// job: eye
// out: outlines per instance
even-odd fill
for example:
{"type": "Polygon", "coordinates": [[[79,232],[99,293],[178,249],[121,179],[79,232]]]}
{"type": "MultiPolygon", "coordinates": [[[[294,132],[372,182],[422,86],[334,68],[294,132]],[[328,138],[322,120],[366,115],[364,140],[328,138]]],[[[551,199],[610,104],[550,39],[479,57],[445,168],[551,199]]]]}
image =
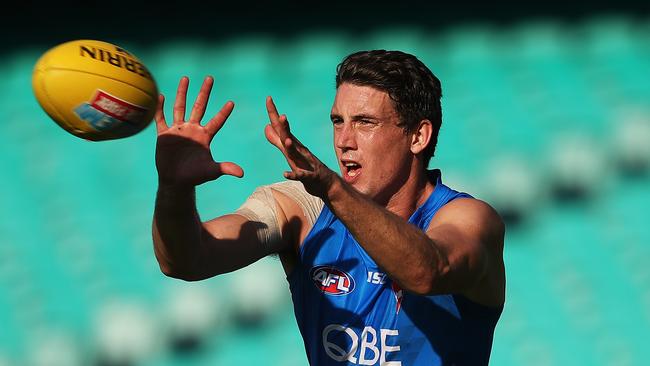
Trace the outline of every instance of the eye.
{"type": "Polygon", "coordinates": [[[357,120],[356,119],[355,124],[360,127],[365,127],[369,128],[374,126],[377,125],[377,121],[373,119],[365,118],[361,118],[357,120]]]}
{"type": "Polygon", "coordinates": [[[343,120],[340,118],[339,118],[333,117],[335,118],[331,118],[332,124],[337,125],[341,124],[342,122],[343,124],[343,120]]]}

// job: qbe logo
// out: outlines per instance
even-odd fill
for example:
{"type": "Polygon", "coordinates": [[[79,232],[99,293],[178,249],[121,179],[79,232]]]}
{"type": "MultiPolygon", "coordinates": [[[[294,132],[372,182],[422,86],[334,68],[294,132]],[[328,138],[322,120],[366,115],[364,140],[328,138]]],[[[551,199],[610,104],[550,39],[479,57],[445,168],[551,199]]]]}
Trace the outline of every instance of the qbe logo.
{"type": "Polygon", "coordinates": [[[355,284],[353,277],[347,273],[332,266],[322,265],[311,268],[310,275],[317,288],[326,294],[336,296],[349,294],[354,290],[355,284]]]}
{"type": "Polygon", "coordinates": [[[325,353],[332,359],[339,362],[347,362],[358,365],[402,366],[401,361],[395,359],[401,348],[396,342],[399,335],[399,331],[394,329],[379,329],[379,331],[371,326],[364,327],[360,335],[354,329],[338,324],[330,324],[323,329],[322,336],[322,340],[325,353]],[[386,360],[391,357],[393,360],[386,360]]]}

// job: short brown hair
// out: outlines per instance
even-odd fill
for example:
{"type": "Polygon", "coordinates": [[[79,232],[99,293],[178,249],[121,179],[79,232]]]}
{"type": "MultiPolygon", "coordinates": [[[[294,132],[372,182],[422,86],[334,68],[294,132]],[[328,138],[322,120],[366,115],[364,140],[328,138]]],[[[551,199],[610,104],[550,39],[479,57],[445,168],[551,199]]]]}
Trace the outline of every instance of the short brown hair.
{"type": "Polygon", "coordinates": [[[442,95],[440,81],[429,68],[413,55],[400,51],[370,50],[356,52],[345,57],[337,67],[336,82],[337,88],[344,83],[366,86],[370,86],[388,93],[400,118],[400,121],[408,132],[413,131],[422,119],[427,119],[433,124],[433,134],[430,142],[423,152],[425,168],[434,154],[442,119],[441,104],[440,100],[442,95]]]}

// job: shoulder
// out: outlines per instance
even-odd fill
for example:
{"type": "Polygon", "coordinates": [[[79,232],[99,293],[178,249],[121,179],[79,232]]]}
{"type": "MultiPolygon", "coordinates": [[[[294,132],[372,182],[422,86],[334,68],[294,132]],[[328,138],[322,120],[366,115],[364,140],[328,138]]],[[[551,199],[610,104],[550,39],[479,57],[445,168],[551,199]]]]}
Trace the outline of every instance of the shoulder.
{"type": "Polygon", "coordinates": [[[462,197],[453,200],[441,207],[434,216],[429,226],[429,230],[442,226],[448,227],[451,226],[461,231],[468,236],[473,237],[484,244],[498,248],[503,246],[503,240],[505,233],[505,225],[503,220],[499,213],[488,203],[479,199],[473,198],[462,197]]]}

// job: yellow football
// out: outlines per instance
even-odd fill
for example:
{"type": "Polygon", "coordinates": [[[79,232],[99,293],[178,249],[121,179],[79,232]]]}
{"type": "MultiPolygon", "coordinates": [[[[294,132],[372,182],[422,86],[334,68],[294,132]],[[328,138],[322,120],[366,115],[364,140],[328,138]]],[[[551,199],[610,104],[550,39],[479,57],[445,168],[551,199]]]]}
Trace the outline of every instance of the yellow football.
{"type": "Polygon", "coordinates": [[[131,136],[141,131],[151,123],[157,106],[158,90],[155,79],[145,65],[135,56],[121,47],[110,43],[96,40],[75,40],[60,44],[50,49],[39,58],[33,70],[32,86],[35,97],[42,108],[56,123],[71,134],[84,139],[94,141],[117,139],[131,136]]]}

